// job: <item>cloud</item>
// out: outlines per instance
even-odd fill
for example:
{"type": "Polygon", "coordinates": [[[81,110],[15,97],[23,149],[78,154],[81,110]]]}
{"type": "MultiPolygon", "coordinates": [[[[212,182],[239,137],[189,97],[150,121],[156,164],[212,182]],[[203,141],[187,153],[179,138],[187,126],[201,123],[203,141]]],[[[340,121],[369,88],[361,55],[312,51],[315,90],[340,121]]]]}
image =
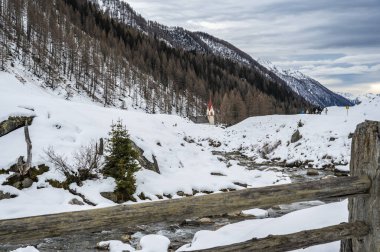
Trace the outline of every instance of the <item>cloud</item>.
{"type": "Polygon", "coordinates": [[[248,53],[254,58],[260,58],[267,59],[284,68],[293,68],[303,70],[329,87],[334,88],[332,82],[327,80],[341,81],[341,88],[360,85],[368,91],[373,90],[367,83],[379,83],[380,69],[380,16],[377,12],[380,8],[380,0],[338,0],[334,1],[326,0],[313,1],[295,0],[269,0],[263,1],[241,0],[221,0],[215,1],[193,0],[126,0],[138,12],[148,19],[157,21],[170,26],[180,26],[193,31],[204,31],[229,42],[248,53]]]}
{"type": "Polygon", "coordinates": [[[206,21],[196,21],[190,20],[186,22],[191,26],[193,26],[198,28],[200,28],[196,30],[206,30],[204,29],[211,30],[216,30],[214,31],[221,30],[230,29],[247,26],[248,25],[244,22],[238,21],[218,21],[214,22],[206,21]]]}
{"type": "Polygon", "coordinates": [[[372,82],[374,83],[369,82],[371,83],[359,83],[353,84],[349,86],[334,86],[334,84],[332,89],[337,92],[346,92],[358,94],[372,93],[376,94],[380,94],[380,82],[372,82]]]}

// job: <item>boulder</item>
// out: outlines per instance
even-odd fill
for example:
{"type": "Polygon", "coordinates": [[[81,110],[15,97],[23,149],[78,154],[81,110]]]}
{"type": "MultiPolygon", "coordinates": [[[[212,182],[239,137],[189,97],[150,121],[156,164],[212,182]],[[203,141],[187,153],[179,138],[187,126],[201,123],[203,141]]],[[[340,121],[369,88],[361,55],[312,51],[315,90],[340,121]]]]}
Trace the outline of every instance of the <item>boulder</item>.
{"type": "Polygon", "coordinates": [[[1,137],[13,131],[23,127],[24,127],[26,123],[29,127],[31,125],[33,120],[34,116],[10,116],[7,120],[0,122],[0,137],[1,137]]]}
{"type": "Polygon", "coordinates": [[[112,201],[116,203],[118,202],[118,198],[116,194],[117,193],[111,192],[101,192],[101,194],[100,192],[101,196],[112,201]]]}
{"type": "Polygon", "coordinates": [[[221,146],[222,145],[220,141],[215,140],[211,139],[209,139],[208,143],[209,141],[209,146],[217,148],[221,146]]]}
{"type": "Polygon", "coordinates": [[[81,205],[79,206],[85,205],[83,202],[75,198],[71,199],[68,203],[71,205],[81,205]]]}
{"type": "Polygon", "coordinates": [[[240,211],[233,211],[235,212],[228,213],[227,216],[230,217],[238,217],[242,215],[242,212],[240,211]]]}
{"type": "Polygon", "coordinates": [[[299,141],[302,137],[302,136],[299,131],[298,128],[293,134],[291,137],[291,143],[294,143],[299,141]]]}
{"type": "Polygon", "coordinates": [[[143,156],[144,152],[140,147],[139,148],[135,142],[131,141],[132,146],[138,153],[138,157],[137,159],[140,165],[147,169],[155,172],[159,174],[160,174],[158,163],[155,156],[153,155],[152,154],[153,163],[148,160],[148,159],[143,156]]]}
{"type": "Polygon", "coordinates": [[[183,191],[179,191],[178,190],[177,195],[182,197],[186,195],[185,194],[183,191]]]}
{"type": "Polygon", "coordinates": [[[0,200],[7,199],[9,199],[17,197],[17,195],[14,195],[8,192],[4,192],[0,190],[0,200]]]}
{"type": "Polygon", "coordinates": [[[198,223],[205,224],[210,224],[214,222],[209,218],[202,218],[198,220],[200,222],[198,223]]]}
{"type": "Polygon", "coordinates": [[[29,178],[24,178],[26,179],[23,179],[22,183],[21,181],[22,188],[27,188],[31,187],[34,181],[33,180],[29,178]]]}
{"type": "Polygon", "coordinates": [[[182,226],[198,226],[201,224],[197,221],[192,219],[186,219],[179,225],[182,226]]]}

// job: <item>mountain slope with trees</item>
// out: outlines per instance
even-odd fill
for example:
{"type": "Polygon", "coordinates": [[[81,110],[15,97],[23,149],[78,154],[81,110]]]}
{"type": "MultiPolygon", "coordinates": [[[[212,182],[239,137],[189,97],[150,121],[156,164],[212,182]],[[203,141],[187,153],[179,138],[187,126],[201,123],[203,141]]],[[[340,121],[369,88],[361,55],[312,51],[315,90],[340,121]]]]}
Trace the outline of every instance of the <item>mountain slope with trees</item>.
{"type": "Polygon", "coordinates": [[[164,41],[169,45],[175,48],[180,48],[189,51],[195,51],[201,53],[206,53],[216,55],[242,64],[252,68],[256,71],[259,71],[270,77],[277,82],[281,80],[297,94],[312,104],[319,107],[335,106],[349,106],[353,105],[350,101],[326,88],[317,81],[297,71],[298,74],[294,74],[294,71],[280,71],[272,64],[267,64],[267,62],[254,60],[251,56],[229,43],[204,32],[192,32],[179,27],[168,27],[152,21],[148,21],[134,11],[128,4],[121,0],[90,0],[93,2],[99,4],[106,13],[112,17],[128,25],[164,41]]]}
{"type": "MultiPolygon", "coordinates": [[[[238,122],[249,116],[271,114],[285,114],[296,113],[312,105],[296,94],[280,79],[268,71],[257,69],[217,55],[174,47],[157,36],[151,36],[124,21],[112,17],[107,10],[96,4],[83,0],[28,0],[1,0],[0,68],[5,69],[7,62],[19,62],[28,71],[45,82],[47,88],[64,90],[68,99],[76,92],[85,93],[95,101],[107,106],[122,106],[124,97],[130,97],[135,105],[143,108],[150,113],[174,113],[184,116],[204,115],[207,100],[211,96],[218,114],[217,121],[229,124],[238,122]]],[[[126,5],[116,0],[108,3],[126,5]]],[[[186,32],[183,39],[189,39],[186,32]]]]}

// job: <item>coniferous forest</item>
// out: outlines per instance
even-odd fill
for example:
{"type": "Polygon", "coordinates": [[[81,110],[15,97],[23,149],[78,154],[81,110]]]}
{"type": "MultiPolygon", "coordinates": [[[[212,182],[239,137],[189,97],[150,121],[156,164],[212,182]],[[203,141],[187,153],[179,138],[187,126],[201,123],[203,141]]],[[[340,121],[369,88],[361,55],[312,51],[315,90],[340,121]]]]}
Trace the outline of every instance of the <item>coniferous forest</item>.
{"type": "Polygon", "coordinates": [[[144,33],[134,27],[113,18],[108,13],[103,11],[95,4],[85,0],[0,0],[0,68],[4,68],[7,62],[18,62],[37,77],[44,80],[46,87],[65,90],[68,99],[76,92],[84,92],[93,100],[108,106],[122,106],[121,101],[126,96],[131,97],[135,106],[141,107],[150,113],[175,113],[187,117],[204,115],[207,101],[211,96],[217,113],[217,121],[228,124],[236,123],[250,116],[272,114],[286,114],[297,113],[311,105],[291,91],[281,80],[271,77],[257,69],[205,52],[190,51],[169,46],[154,35],[144,33]]]}

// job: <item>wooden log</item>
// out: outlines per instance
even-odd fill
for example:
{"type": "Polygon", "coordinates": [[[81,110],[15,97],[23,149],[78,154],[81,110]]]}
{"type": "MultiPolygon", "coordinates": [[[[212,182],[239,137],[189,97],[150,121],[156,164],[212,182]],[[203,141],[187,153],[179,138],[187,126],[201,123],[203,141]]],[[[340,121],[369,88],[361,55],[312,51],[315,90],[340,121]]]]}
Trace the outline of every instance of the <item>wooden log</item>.
{"type": "Polygon", "coordinates": [[[219,193],[201,196],[128,205],[121,205],[113,207],[40,216],[6,220],[0,220],[0,243],[17,243],[21,241],[31,241],[42,238],[60,236],[69,233],[75,233],[108,230],[115,228],[124,228],[131,226],[168,221],[181,221],[187,218],[222,214],[247,209],[261,207],[267,207],[279,204],[285,204],[302,201],[323,199],[333,197],[343,197],[367,193],[372,183],[366,175],[362,177],[353,177],[335,178],[309,182],[280,185],[260,188],[253,188],[225,193],[219,193]]]}
{"type": "Polygon", "coordinates": [[[364,222],[356,222],[354,223],[344,223],[324,228],[304,231],[286,235],[271,235],[265,238],[259,239],[254,239],[245,242],[212,248],[201,250],[194,250],[198,252],[211,252],[248,251],[273,252],[288,251],[327,243],[349,238],[359,238],[369,234],[369,228],[364,222]]]}
{"type": "Polygon", "coordinates": [[[369,176],[372,181],[372,185],[368,197],[354,198],[350,199],[348,206],[350,212],[349,217],[349,222],[364,221],[369,225],[371,231],[369,235],[360,239],[354,238],[354,239],[342,241],[341,247],[341,251],[344,252],[380,251],[380,122],[367,121],[357,126],[352,142],[351,155],[350,172],[352,176],[360,176],[365,175],[369,176]]]}

